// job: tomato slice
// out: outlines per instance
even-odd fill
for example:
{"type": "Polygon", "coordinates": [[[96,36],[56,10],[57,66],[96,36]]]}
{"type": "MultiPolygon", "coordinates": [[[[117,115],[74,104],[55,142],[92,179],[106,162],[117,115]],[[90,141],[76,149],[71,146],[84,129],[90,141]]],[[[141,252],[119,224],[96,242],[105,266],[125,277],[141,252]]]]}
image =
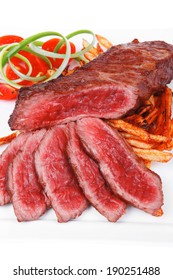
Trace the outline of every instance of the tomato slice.
{"type": "MultiPolygon", "coordinates": [[[[50,67],[48,63],[44,60],[36,55],[26,51],[22,50],[18,52],[28,59],[31,64],[32,68],[32,72],[30,76],[35,77],[39,75],[45,75],[47,74],[50,67]]],[[[1,94],[0,99],[12,99],[16,97],[16,94],[17,90],[10,86],[9,85],[1,84],[0,91],[1,94]]],[[[12,56],[11,61],[14,65],[21,73],[26,75],[28,71],[28,65],[22,60],[17,57],[13,57],[12,56]]],[[[22,37],[15,35],[8,35],[0,37],[0,45],[8,44],[22,41],[23,39],[22,37]]],[[[42,47],[43,49],[48,51],[53,52],[55,48],[60,41],[60,39],[58,38],[54,38],[45,42],[42,47]]],[[[7,63],[6,68],[6,75],[9,80],[15,80],[19,78],[12,69],[11,70],[10,64],[7,63]]],[[[53,69],[54,68],[59,68],[63,61],[63,59],[57,58],[58,59],[49,58],[52,64],[53,69]]],[[[19,83],[19,84],[25,86],[29,86],[33,84],[33,82],[31,81],[24,80],[19,83]]],[[[67,45],[63,44],[58,51],[59,54],[65,54],[66,52],[66,46],[67,45]]],[[[71,42],[70,43],[71,53],[75,53],[76,49],[75,45],[71,42]]],[[[72,59],[69,59],[69,63],[70,61],[72,59]]]]}
{"type": "Polygon", "coordinates": [[[31,76],[35,77],[36,76],[41,72],[42,74],[46,74],[47,70],[50,68],[48,64],[41,58],[36,55],[22,50],[22,51],[19,52],[19,53],[27,58],[30,62],[32,66],[32,71],[31,76]]]}
{"type": "MultiPolygon", "coordinates": [[[[43,49],[47,51],[53,52],[56,46],[60,41],[60,39],[58,38],[53,38],[47,41],[42,45],[42,49],[43,49]]],[[[57,68],[62,64],[63,60],[63,59],[58,58],[54,59],[53,58],[49,58],[51,62],[53,67],[57,68]]],[[[59,54],[65,54],[66,52],[66,46],[67,45],[63,44],[58,51],[59,54]]],[[[76,48],[75,45],[71,42],[70,41],[71,53],[75,53],[76,52],[76,48]]],[[[69,63],[71,60],[70,58],[69,63]]]]}
{"type": "MultiPolygon", "coordinates": [[[[13,57],[12,56],[11,61],[20,72],[24,74],[27,74],[28,70],[28,68],[27,64],[23,61],[16,57],[13,57]]],[[[11,68],[9,64],[7,64],[6,69],[6,75],[8,79],[13,81],[14,80],[19,78],[20,77],[16,74],[15,73],[11,68]]],[[[31,81],[22,80],[24,81],[18,83],[21,85],[29,86],[33,84],[33,82],[31,81]]]]}
{"type": "Polygon", "coordinates": [[[4,35],[6,36],[1,36],[0,39],[0,46],[5,44],[9,44],[19,42],[23,40],[23,38],[19,36],[15,35],[4,35]]]}
{"type": "MultiPolygon", "coordinates": [[[[19,53],[27,58],[30,62],[32,66],[32,69],[31,76],[36,77],[40,72],[42,76],[43,75],[46,74],[48,69],[49,69],[49,66],[44,60],[37,56],[28,52],[21,50],[19,53]]],[[[20,59],[16,57],[12,57],[11,60],[11,61],[19,71],[23,74],[27,74],[28,70],[28,66],[25,62],[20,59]]],[[[11,68],[9,64],[8,64],[6,68],[6,75],[8,79],[13,80],[19,78],[14,72],[11,68]]],[[[29,86],[33,84],[33,83],[34,82],[25,80],[19,83],[20,85],[29,86]]]]}
{"type": "MultiPolygon", "coordinates": [[[[11,60],[11,61],[21,73],[26,74],[27,74],[28,70],[28,66],[25,62],[20,59],[16,57],[12,57],[11,60]]],[[[7,64],[6,73],[8,79],[13,80],[20,78],[18,76],[18,74],[17,76],[11,68],[9,64],[7,64]]]]}
{"type": "Polygon", "coordinates": [[[18,94],[18,90],[9,85],[5,84],[0,84],[0,99],[3,100],[9,100],[14,99],[16,98],[18,94]]]}

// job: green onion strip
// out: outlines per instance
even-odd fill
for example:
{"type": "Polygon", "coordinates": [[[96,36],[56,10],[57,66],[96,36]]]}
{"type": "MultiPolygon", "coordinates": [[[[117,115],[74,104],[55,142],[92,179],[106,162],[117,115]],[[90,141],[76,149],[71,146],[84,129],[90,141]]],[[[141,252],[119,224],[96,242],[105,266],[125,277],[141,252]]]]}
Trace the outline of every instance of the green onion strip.
{"type": "Polygon", "coordinates": [[[89,30],[79,30],[69,34],[66,36],[64,36],[58,32],[50,31],[38,33],[23,40],[18,43],[8,44],[10,45],[4,45],[0,47],[0,72],[2,77],[6,83],[16,88],[23,87],[17,83],[21,82],[23,80],[33,81],[34,82],[38,82],[42,81],[45,82],[49,80],[53,79],[61,75],[61,74],[68,64],[70,58],[80,59],[84,59],[83,55],[94,45],[95,40],[95,36],[93,32],[89,30]],[[50,69],[52,69],[52,65],[49,59],[50,57],[54,59],[59,58],[63,59],[61,64],[59,67],[49,78],[45,75],[38,77],[31,77],[32,70],[32,66],[29,60],[24,56],[18,53],[21,49],[36,55],[41,58],[49,65],[50,69]],[[85,34],[83,33],[92,35],[92,42],[84,49],[71,54],[70,44],[68,40],[73,37],[80,34],[85,34]],[[44,42],[38,40],[42,38],[49,36],[57,36],[61,38],[60,42],[58,43],[53,52],[47,51],[41,48],[44,42]],[[25,62],[28,67],[28,73],[26,74],[21,73],[10,60],[13,56],[17,57],[25,62]],[[19,78],[15,80],[9,80],[6,75],[5,68],[7,63],[9,63],[10,67],[19,78]],[[59,49],[63,44],[66,44],[66,54],[61,54],[57,53],[59,49]]]}

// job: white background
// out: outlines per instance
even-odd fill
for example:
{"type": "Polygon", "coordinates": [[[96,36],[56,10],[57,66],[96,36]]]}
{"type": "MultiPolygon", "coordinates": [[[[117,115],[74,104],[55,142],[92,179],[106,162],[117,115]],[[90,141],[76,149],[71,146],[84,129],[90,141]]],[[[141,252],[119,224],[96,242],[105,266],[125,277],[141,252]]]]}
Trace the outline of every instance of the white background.
{"type": "MultiPolygon", "coordinates": [[[[143,29],[168,29],[173,28],[172,7],[172,1],[165,0],[163,1],[154,0],[136,1],[125,0],[89,1],[61,1],[55,0],[41,1],[7,0],[0,4],[0,35],[19,33],[18,30],[25,30],[26,36],[40,31],[51,30],[55,30],[62,32],[65,30],[71,31],[84,28],[91,29],[95,32],[110,30],[118,33],[118,39],[122,36],[123,30],[132,29],[142,30],[143,29]]],[[[161,266],[161,276],[153,277],[149,276],[127,277],[119,277],[108,276],[76,278],[77,279],[141,279],[172,279],[172,261],[171,259],[173,251],[172,244],[144,242],[121,242],[110,240],[70,240],[56,239],[50,240],[45,238],[41,239],[42,233],[40,231],[40,239],[27,238],[23,240],[3,238],[0,241],[0,279],[15,279],[12,275],[12,269],[20,265],[24,267],[36,266],[42,268],[57,266],[64,267],[70,265],[74,267],[94,267],[100,269],[110,266],[161,266]]],[[[49,279],[48,277],[17,277],[16,279],[49,279]]],[[[50,279],[58,279],[57,275],[55,278],[50,277],[50,279]]],[[[75,279],[74,276],[68,279],[75,279]]],[[[159,31],[156,30],[156,36],[159,31]]]]}

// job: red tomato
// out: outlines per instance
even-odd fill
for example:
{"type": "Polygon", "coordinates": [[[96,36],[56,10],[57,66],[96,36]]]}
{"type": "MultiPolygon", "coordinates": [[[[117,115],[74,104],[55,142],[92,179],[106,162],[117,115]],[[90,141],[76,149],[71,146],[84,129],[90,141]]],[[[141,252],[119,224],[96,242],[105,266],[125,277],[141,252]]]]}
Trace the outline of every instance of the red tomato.
{"type": "MultiPolygon", "coordinates": [[[[26,74],[27,74],[28,70],[28,67],[26,63],[20,59],[16,57],[12,57],[11,60],[11,61],[21,73],[26,74]]],[[[11,68],[9,64],[7,64],[6,73],[8,79],[12,80],[20,78],[18,76],[18,75],[15,74],[11,68]]]]}
{"type": "MultiPolygon", "coordinates": [[[[43,49],[47,51],[53,52],[57,44],[59,43],[60,39],[58,38],[53,38],[45,42],[42,46],[43,49]]],[[[49,58],[51,62],[53,67],[58,68],[62,63],[63,59],[58,58],[54,59],[53,58],[49,58]]],[[[58,51],[59,54],[65,54],[66,52],[66,46],[67,45],[63,44],[58,51]]],[[[76,52],[76,48],[75,45],[71,42],[70,41],[71,53],[75,53],[76,52]]]]}
{"type": "Polygon", "coordinates": [[[42,74],[46,74],[46,73],[49,68],[49,66],[44,60],[37,56],[28,52],[24,51],[20,51],[19,53],[27,58],[30,62],[32,66],[32,71],[31,76],[35,77],[36,76],[41,72],[42,74]]]}
{"type": "MultiPolygon", "coordinates": [[[[33,54],[30,53],[25,51],[20,51],[19,53],[27,58],[30,62],[32,66],[32,71],[31,76],[36,77],[41,71],[42,75],[46,74],[48,69],[49,69],[49,65],[42,59],[33,54]]],[[[16,57],[13,57],[12,56],[11,61],[21,73],[26,74],[27,74],[28,70],[28,66],[25,62],[20,59],[16,57]]],[[[8,79],[13,80],[19,78],[14,72],[11,68],[9,64],[8,63],[6,70],[6,75],[8,79]]],[[[34,82],[25,80],[19,83],[19,84],[27,86],[29,86],[33,84],[33,83],[34,82]]]]}
{"type": "Polygon", "coordinates": [[[18,94],[18,90],[9,85],[5,84],[0,84],[0,99],[4,100],[8,100],[15,99],[18,94]]]}
{"type": "MultiPolygon", "coordinates": [[[[18,58],[15,57],[11,58],[11,61],[21,73],[26,74],[27,74],[28,70],[28,66],[21,60],[18,58]]],[[[19,78],[20,77],[16,74],[14,72],[11,68],[9,64],[7,64],[6,71],[6,75],[9,80],[14,80],[19,78]]],[[[18,84],[22,85],[29,86],[33,84],[33,82],[31,81],[24,80],[18,84]]]]}
{"type": "Polygon", "coordinates": [[[24,39],[22,37],[15,35],[4,35],[6,36],[1,36],[0,39],[0,46],[5,44],[9,44],[22,41],[24,39]]]}

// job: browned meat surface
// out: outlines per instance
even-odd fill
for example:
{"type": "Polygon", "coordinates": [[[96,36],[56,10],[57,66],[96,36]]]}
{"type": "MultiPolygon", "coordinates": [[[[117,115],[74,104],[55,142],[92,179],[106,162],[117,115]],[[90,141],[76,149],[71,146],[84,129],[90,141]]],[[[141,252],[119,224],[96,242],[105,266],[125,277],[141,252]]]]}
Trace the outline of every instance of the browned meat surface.
{"type": "Polygon", "coordinates": [[[66,130],[66,126],[55,126],[47,132],[38,149],[35,155],[35,164],[38,175],[41,183],[44,188],[45,192],[50,200],[52,207],[55,211],[59,222],[66,222],[71,219],[78,217],[88,206],[88,202],[78,184],[78,182],[72,169],[68,161],[66,153],[67,141],[66,130]]]}
{"type": "Polygon", "coordinates": [[[116,222],[125,212],[126,207],[126,203],[116,197],[111,190],[107,185],[100,172],[98,166],[94,160],[87,155],[84,149],[76,132],[75,127],[75,123],[71,122],[68,127],[69,128],[68,149],[68,153],[70,160],[70,162],[77,177],[79,182],[79,184],[83,191],[86,197],[95,208],[111,222],[116,222]]]}
{"type": "Polygon", "coordinates": [[[165,85],[171,81],[173,77],[173,46],[161,41],[151,41],[136,44],[132,43],[122,45],[114,46],[94,60],[87,64],[72,75],[58,78],[49,82],[35,85],[21,89],[14,111],[9,121],[10,126],[13,130],[16,129],[23,131],[33,130],[44,127],[49,127],[56,124],[64,123],[87,116],[103,118],[118,118],[139,106],[142,101],[147,99],[155,92],[165,87],[165,85]]]}
{"type": "Polygon", "coordinates": [[[101,171],[105,179],[109,184],[115,194],[119,195],[120,197],[136,207],[154,215],[158,215],[163,202],[162,184],[159,176],[145,167],[143,163],[139,161],[138,157],[134,153],[132,149],[117,131],[113,129],[100,119],[92,118],[86,118],[77,121],[77,132],[87,150],[98,163],[101,171]]]}

